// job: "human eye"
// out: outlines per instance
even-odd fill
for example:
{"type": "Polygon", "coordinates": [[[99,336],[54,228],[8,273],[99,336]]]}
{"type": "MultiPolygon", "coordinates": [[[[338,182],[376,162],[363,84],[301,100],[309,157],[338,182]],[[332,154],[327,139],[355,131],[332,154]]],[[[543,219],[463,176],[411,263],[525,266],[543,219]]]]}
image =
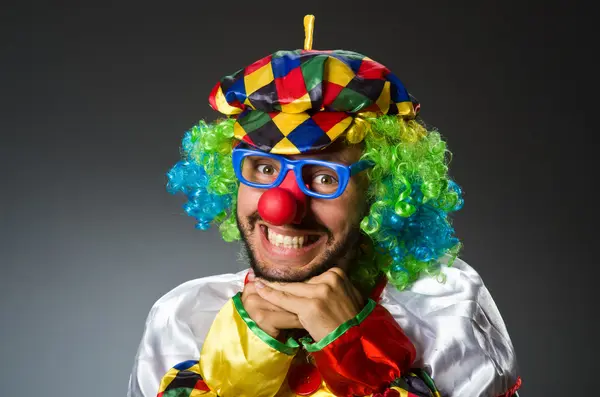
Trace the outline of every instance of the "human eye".
{"type": "Polygon", "coordinates": [[[271,164],[259,164],[256,166],[256,170],[260,173],[266,175],[273,175],[277,172],[276,171],[275,167],[271,164]]]}
{"type": "Polygon", "coordinates": [[[255,156],[254,155],[245,157],[242,167],[242,178],[248,181],[259,184],[271,184],[277,177],[281,168],[281,164],[276,159],[272,159],[264,156],[255,156]]]}
{"type": "Polygon", "coordinates": [[[318,185],[334,185],[338,184],[338,181],[336,177],[332,175],[325,173],[321,173],[316,175],[313,177],[313,183],[317,184],[318,185]]]}

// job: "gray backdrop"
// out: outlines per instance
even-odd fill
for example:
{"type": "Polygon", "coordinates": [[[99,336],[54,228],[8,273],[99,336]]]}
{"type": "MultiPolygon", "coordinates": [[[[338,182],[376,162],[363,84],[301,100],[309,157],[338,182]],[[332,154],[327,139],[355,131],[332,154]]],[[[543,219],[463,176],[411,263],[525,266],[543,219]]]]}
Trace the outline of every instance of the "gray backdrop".
{"type": "Polygon", "coordinates": [[[236,244],[224,244],[216,231],[195,231],[192,219],[182,214],[182,198],[168,195],[164,188],[166,171],[178,160],[178,147],[184,131],[200,119],[217,117],[206,102],[211,88],[223,76],[277,50],[301,48],[303,44],[302,18],[307,12],[316,14],[314,49],[353,49],[387,65],[422,103],[422,117],[442,132],[454,154],[451,174],[465,190],[466,207],[455,217],[455,227],[465,246],[462,257],[481,273],[504,317],[520,360],[524,396],[580,395],[591,390],[592,356],[596,349],[591,298],[597,261],[591,254],[596,238],[597,211],[593,208],[592,135],[594,64],[592,11],[550,2],[364,2],[237,2],[189,2],[27,2],[2,3],[0,30],[0,174],[2,178],[0,201],[0,396],[124,396],[130,371],[148,310],[161,295],[188,279],[241,269],[236,244]]]}

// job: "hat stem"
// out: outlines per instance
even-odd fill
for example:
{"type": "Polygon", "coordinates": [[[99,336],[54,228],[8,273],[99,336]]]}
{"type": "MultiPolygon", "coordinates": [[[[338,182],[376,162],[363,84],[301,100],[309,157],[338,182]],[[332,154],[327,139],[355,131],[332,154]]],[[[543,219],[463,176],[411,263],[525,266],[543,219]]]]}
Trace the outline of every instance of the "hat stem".
{"type": "Polygon", "coordinates": [[[304,50],[312,50],[313,37],[314,25],[315,16],[309,14],[304,17],[305,40],[304,43],[304,50]]]}

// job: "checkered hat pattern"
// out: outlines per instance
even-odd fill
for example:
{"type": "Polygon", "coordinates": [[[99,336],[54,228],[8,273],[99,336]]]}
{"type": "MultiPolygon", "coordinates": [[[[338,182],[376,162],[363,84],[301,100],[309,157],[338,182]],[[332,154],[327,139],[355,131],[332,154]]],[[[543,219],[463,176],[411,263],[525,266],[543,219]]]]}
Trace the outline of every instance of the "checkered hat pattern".
{"type": "Polygon", "coordinates": [[[288,155],[304,153],[323,149],[341,136],[351,125],[355,117],[362,114],[387,114],[409,119],[415,118],[419,110],[419,104],[407,91],[401,81],[384,66],[359,53],[341,50],[322,51],[308,50],[279,51],[257,61],[232,75],[226,76],[214,87],[209,97],[210,106],[222,114],[236,118],[234,129],[235,138],[265,152],[288,155]]]}

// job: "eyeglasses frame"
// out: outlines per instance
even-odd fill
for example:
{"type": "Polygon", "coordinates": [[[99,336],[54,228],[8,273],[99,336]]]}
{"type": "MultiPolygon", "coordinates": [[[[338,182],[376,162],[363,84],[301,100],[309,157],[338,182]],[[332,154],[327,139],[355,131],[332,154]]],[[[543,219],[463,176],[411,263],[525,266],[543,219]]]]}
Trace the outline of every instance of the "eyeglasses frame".
{"type": "Polygon", "coordinates": [[[306,196],[323,199],[333,199],[337,198],[343,194],[351,177],[375,165],[371,160],[361,160],[350,165],[344,165],[339,163],[322,160],[312,159],[302,159],[292,160],[284,156],[256,150],[244,148],[234,148],[232,152],[232,161],[235,174],[239,181],[244,184],[251,187],[263,189],[269,189],[277,187],[282,183],[289,171],[293,171],[297,183],[300,189],[306,196]],[[242,162],[244,158],[253,155],[260,156],[273,159],[279,161],[281,165],[281,169],[276,179],[270,184],[262,184],[249,181],[242,176],[242,162]],[[312,165],[328,167],[334,170],[337,174],[339,178],[337,191],[331,194],[326,194],[310,191],[304,184],[301,170],[304,165],[312,165]]]}

